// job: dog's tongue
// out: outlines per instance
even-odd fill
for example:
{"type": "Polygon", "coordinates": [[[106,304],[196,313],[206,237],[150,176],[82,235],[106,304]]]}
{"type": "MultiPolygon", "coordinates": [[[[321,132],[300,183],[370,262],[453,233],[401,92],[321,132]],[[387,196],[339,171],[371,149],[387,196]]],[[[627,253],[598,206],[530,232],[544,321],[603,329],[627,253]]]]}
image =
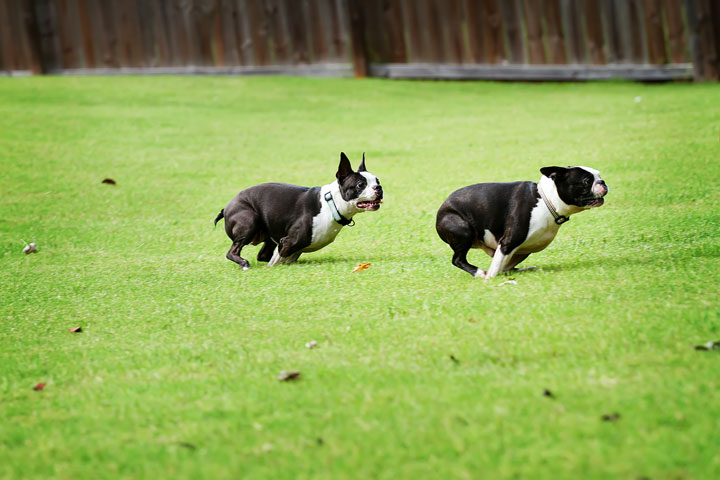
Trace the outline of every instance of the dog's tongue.
{"type": "Polygon", "coordinates": [[[360,208],[379,207],[381,201],[366,201],[362,202],[358,202],[357,205],[360,208]]]}

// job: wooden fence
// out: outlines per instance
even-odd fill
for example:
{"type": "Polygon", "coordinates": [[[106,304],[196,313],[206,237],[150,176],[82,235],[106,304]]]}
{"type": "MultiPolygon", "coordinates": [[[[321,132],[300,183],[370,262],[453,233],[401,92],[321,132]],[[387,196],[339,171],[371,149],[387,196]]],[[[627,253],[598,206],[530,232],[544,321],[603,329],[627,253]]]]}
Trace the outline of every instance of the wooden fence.
{"type": "Polygon", "coordinates": [[[0,0],[0,71],[8,74],[37,73],[191,73],[347,75],[416,78],[476,78],[550,80],[609,78],[618,77],[645,80],[689,79],[720,80],[720,1],[712,0],[0,0]]]}

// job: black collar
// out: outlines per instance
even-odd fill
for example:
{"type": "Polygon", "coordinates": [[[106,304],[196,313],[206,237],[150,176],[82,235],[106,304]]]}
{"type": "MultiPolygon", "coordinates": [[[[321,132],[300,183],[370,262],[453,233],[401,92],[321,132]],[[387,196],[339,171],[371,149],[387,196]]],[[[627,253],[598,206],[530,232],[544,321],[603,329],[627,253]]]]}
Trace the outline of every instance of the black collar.
{"type": "Polygon", "coordinates": [[[539,183],[537,185],[538,193],[553,216],[557,225],[561,225],[569,220],[570,218],[566,216],[560,215],[558,213],[550,201],[545,195],[539,183]]]}
{"type": "Polygon", "coordinates": [[[344,217],[339,211],[335,203],[331,192],[327,192],[324,196],[324,198],[330,210],[334,220],[338,223],[343,226],[347,226],[348,225],[352,227],[355,223],[354,220],[344,217]]]}

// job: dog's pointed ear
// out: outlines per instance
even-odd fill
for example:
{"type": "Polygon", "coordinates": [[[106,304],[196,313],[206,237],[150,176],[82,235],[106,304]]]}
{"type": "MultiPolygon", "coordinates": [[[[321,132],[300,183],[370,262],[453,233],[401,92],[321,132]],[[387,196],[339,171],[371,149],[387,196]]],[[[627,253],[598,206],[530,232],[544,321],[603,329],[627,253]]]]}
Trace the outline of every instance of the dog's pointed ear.
{"type": "Polygon", "coordinates": [[[558,176],[562,176],[566,171],[567,169],[562,167],[554,166],[544,167],[540,169],[541,174],[548,177],[554,181],[558,176]]]}
{"type": "Polygon", "coordinates": [[[364,172],[366,171],[365,162],[365,153],[363,152],[362,160],[358,168],[358,172],[364,172]]]}
{"type": "Polygon", "coordinates": [[[336,174],[336,178],[340,181],[349,175],[353,173],[353,171],[349,160],[343,151],[341,153],[341,157],[337,173],[336,174]]]}

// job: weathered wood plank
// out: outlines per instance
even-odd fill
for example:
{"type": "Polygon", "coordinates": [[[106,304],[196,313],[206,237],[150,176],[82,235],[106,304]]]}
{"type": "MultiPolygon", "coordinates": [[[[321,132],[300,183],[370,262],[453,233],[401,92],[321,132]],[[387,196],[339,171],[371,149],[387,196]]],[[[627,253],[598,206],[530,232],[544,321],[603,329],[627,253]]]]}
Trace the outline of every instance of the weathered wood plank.
{"type": "Polygon", "coordinates": [[[291,54],[288,41],[288,34],[284,19],[286,14],[284,10],[286,4],[277,0],[266,0],[266,6],[265,4],[267,23],[272,46],[272,64],[286,64],[291,63],[291,54]]]}
{"type": "Polygon", "coordinates": [[[702,67],[702,80],[709,81],[716,81],[720,79],[720,64],[718,55],[720,47],[717,44],[717,40],[713,23],[713,0],[697,0],[697,20],[698,36],[700,47],[702,67]]]}
{"type": "Polygon", "coordinates": [[[116,21],[120,52],[120,63],[122,66],[135,67],[140,67],[145,65],[146,55],[142,43],[139,24],[139,17],[136,2],[121,2],[116,3],[115,12],[117,16],[116,21]]]}
{"type": "Polygon", "coordinates": [[[79,30],[75,0],[57,0],[58,29],[60,41],[62,64],[63,68],[79,68],[83,66],[79,48],[80,42],[77,34],[79,30]]]}
{"type": "Polygon", "coordinates": [[[472,63],[481,64],[487,63],[487,57],[484,40],[483,23],[483,11],[480,4],[477,0],[465,0],[465,6],[467,26],[468,36],[468,43],[470,60],[472,63]]]}
{"type": "Polygon", "coordinates": [[[408,48],[407,61],[420,61],[424,51],[423,26],[421,22],[418,10],[413,0],[402,0],[402,6],[404,14],[405,24],[408,34],[408,48]]]}
{"type": "Polygon", "coordinates": [[[628,29],[630,33],[631,45],[631,56],[630,58],[633,63],[648,63],[646,54],[647,50],[645,43],[645,26],[643,20],[642,7],[641,0],[628,0],[629,12],[629,25],[628,29]]]}
{"type": "Polygon", "coordinates": [[[422,53],[422,58],[428,61],[435,62],[441,62],[443,58],[442,29],[435,0],[416,0],[416,4],[419,11],[421,20],[424,26],[423,30],[424,42],[425,47],[422,53]]]}
{"type": "Polygon", "coordinates": [[[447,57],[447,61],[451,63],[465,63],[467,57],[464,30],[464,6],[462,0],[449,0],[442,4],[447,21],[443,29],[446,34],[444,40],[446,43],[445,50],[447,57]]]}
{"type": "Polygon", "coordinates": [[[266,22],[262,0],[247,0],[247,12],[250,29],[250,34],[255,65],[266,65],[270,64],[270,56],[267,35],[268,28],[266,22]]]}
{"type": "Polygon", "coordinates": [[[140,36],[140,43],[143,54],[142,64],[146,66],[157,66],[163,63],[159,58],[159,49],[157,43],[155,30],[157,23],[155,19],[157,16],[157,10],[160,2],[156,1],[151,2],[140,0],[136,0],[136,5],[138,28],[140,36]]]}
{"type": "Polygon", "coordinates": [[[673,63],[682,63],[689,60],[686,54],[686,49],[684,25],[680,0],[665,0],[664,4],[664,8],[668,29],[668,41],[670,54],[670,58],[673,63]]]}
{"type": "MultiPolygon", "coordinates": [[[[39,74],[46,73],[46,69],[42,57],[41,40],[40,31],[38,25],[38,21],[32,3],[20,0],[17,6],[19,13],[22,29],[22,41],[25,50],[27,63],[29,68],[33,74],[39,74]]],[[[0,70],[2,70],[2,61],[0,58],[0,70]]]]}
{"type": "Polygon", "coordinates": [[[348,5],[350,25],[350,32],[353,68],[355,77],[366,77],[368,72],[368,64],[367,57],[364,34],[365,30],[365,22],[363,9],[361,4],[361,0],[348,0],[348,5]]]}
{"type": "Polygon", "coordinates": [[[112,3],[99,0],[89,4],[91,8],[93,18],[95,19],[93,23],[93,36],[96,40],[96,49],[98,57],[98,65],[111,68],[119,67],[118,52],[118,46],[114,16],[114,9],[112,3]]]}
{"type": "Polygon", "coordinates": [[[365,30],[363,36],[365,43],[366,54],[368,62],[387,62],[388,54],[388,46],[385,38],[382,20],[382,0],[364,0],[360,3],[363,9],[364,26],[365,30]]]}
{"type": "Polygon", "coordinates": [[[586,0],[585,5],[585,14],[587,38],[587,44],[590,62],[597,65],[606,64],[606,57],[604,51],[604,41],[601,20],[601,13],[599,7],[598,0],[586,0]]]}
{"type": "Polygon", "coordinates": [[[542,7],[537,0],[524,0],[524,12],[529,55],[529,62],[532,64],[543,64],[547,63],[543,41],[542,28],[542,7]]]}
{"type": "Polygon", "coordinates": [[[370,66],[372,76],[389,78],[426,79],[456,79],[544,81],[578,81],[620,79],[627,79],[641,81],[658,81],[687,80],[691,78],[693,70],[691,64],[661,65],[571,65],[483,65],[413,64],[374,64],[370,66]]]}
{"type": "Polygon", "coordinates": [[[582,64],[586,63],[586,47],[584,26],[585,26],[583,11],[583,3],[575,0],[563,0],[563,8],[566,18],[565,26],[566,24],[568,50],[570,62],[577,64],[582,64]]]}
{"type": "Polygon", "coordinates": [[[505,0],[500,3],[501,13],[501,21],[503,22],[508,41],[509,58],[511,63],[518,64],[522,64],[526,63],[526,46],[525,37],[523,33],[521,0],[505,0]]]}
{"type": "Polygon", "coordinates": [[[149,66],[167,66],[172,65],[169,34],[167,26],[167,20],[163,6],[164,1],[151,4],[151,18],[147,23],[151,29],[151,33],[146,41],[149,43],[144,48],[147,53],[149,48],[154,48],[150,59],[148,63],[149,66]]]}
{"type": "MultiPolygon", "coordinates": [[[[250,32],[248,11],[245,0],[235,0],[236,8],[234,12],[235,19],[236,41],[241,64],[244,65],[253,65],[254,61],[252,47],[252,41],[250,32]]],[[[282,0],[285,2],[292,1],[290,0],[282,0]]]]}
{"type": "Polygon", "coordinates": [[[403,62],[407,61],[407,57],[406,44],[404,36],[403,11],[403,3],[398,0],[384,0],[382,3],[382,24],[387,42],[387,61],[392,63],[403,62]]]}
{"type": "Polygon", "coordinates": [[[223,30],[223,19],[222,0],[214,0],[212,6],[212,18],[211,41],[212,52],[214,61],[213,64],[220,67],[227,65],[226,55],[225,38],[223,30]]]}
{"type": "Polygon", "coordinates": [[[662,20],[661,9],[661,0],[644,0],[644,21],[646,29],[646,39],[648,47],[648,59],[651,64],[664,64],[668,63],[665,45],[665,37],[662,20]]]}
{"type": "Polygon", "coordinates": [[[237,41],[236,34],[236,26],[237,18],[236,3],[232,0],[220,0],[219,14],[221,18],[222,39],[224,51],[224,58],[225,66],[235,66],[240,64],[237,41]]]}
{"type": "Polygon", "coordinates": [[[77,10],[79,19],[80,33],[85,68],[95,68],[97,64],[94,45],[94,39],[92,35],[92,27],[89,14],[90,12],[87,0],[77,0],[77,10]]]}
{"type": "Polygon", "coordinates": [[[487,47],[488,59],[489,63],[502,63],[505,59],[505,52],[502,28],[502,19],[498,0],[485,0],[483,3],[483,18],[485,22],[484,27],[485,36],[484,41],[487,47]]]}
{"type": "Polygon", "coordinates": [[[549,53],[549,63],[556,64],[567,64],[567,56],[565,47],[565,43],[559,0],[544,0],[543,6],[545,11],[546,34],[549,53]]]}
{"type": "Polygon", "coordinates": [[[328,41],[327,34],[330,30],[327,24],[326,16],[327,10],[322,3],[326,3],[321,0],[304,0],[308,2],[309,24],[309,30],[312,47],[312,58],[313,62],[320,62],[327,61],[328,57],[328,41]]]}
{"type": "MultiPolygon", "coordinates": [[[[345,37],[344,18],[341,5],[345,6],[346,4],[340,0],[330,0],[329,3],[331,32],[330,46],[333,56],[334,61],[339,61],[345,59],[347,56],[347,51],[345,37]]],[[[402,30],[399,30],[402,34],[402,30]]]]}
{"type": "Polygon", "coordinates": [[[23,66],[17,51],[17,43],[14,38],[14,30],[8,3],[4,1],[0,2],[0,44],[2,47],[2,54],[0,55],[4,60],[5,70],[10,71],[20,70],[23,66]]]}
{"type": "Polygon", "coordinates": [[[616,4],[615,0],[604,0],[600,2],[600,9],[603,20],[603,34],[605,41],[607,57],[606,59],[608,63],[617,63],[621,61],[621,41],[617,18],[616,4]]]}

